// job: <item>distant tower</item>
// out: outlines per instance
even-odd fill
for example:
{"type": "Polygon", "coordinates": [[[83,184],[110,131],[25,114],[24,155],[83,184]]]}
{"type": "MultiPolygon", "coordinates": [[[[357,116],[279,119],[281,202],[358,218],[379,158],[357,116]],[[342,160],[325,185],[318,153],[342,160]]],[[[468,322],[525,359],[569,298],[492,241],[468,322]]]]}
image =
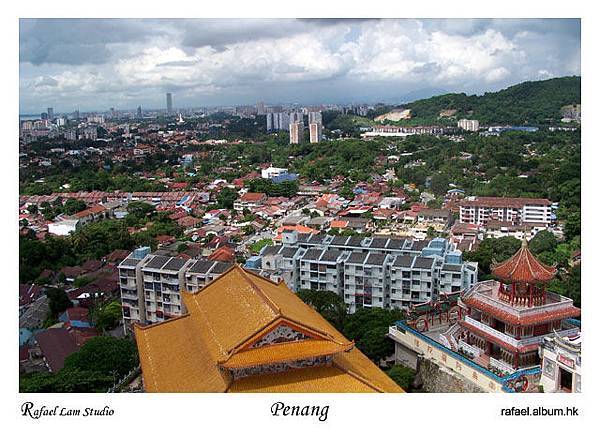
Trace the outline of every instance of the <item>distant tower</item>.
{"type": "Polygon", "coordinates": [[[290,145],[291,144],[300,144],[302,141],[304,134],[304,126],[302,122],[292,122],[289,126],[290,145]]]}
{"type": "Polygon", "coordinates": [[[166,96],[167,110],[167,114],[172,114],[173,110],[172,93],[167,93],[166,96]]]}
{"type": "Polygon", "coordinates": [[[319,143],[321,139],[322,135],[322,124],[319,122],[313,122],[309,124],[310,142],[311,143],[319,143]]]}
{"type": "Polygon", "coordinates": [[[140,119],[142,118],[142,111],[141,106],[138,106],[137,111],[137,118],[140,119]]]}
{"type": "Polygon", "coordinates": [[[309,112],[308,115],[308,120],[309,124],[314,123],[321,123],[322,125],[322,113],[320,112],[309,112]]]}
{"type": "Polygon", "coordinates": [[[265,108],[265,103],[261,101],[259,101],[256,105],[257,113],[258,115],[262,115],[266,113],[265,108]]]}
{"type": "Polygon", "coordinates": [[[47,109],[48,119],[53,120],[54,118],[54,111],[52,107],[48,107],[47,109]]]}

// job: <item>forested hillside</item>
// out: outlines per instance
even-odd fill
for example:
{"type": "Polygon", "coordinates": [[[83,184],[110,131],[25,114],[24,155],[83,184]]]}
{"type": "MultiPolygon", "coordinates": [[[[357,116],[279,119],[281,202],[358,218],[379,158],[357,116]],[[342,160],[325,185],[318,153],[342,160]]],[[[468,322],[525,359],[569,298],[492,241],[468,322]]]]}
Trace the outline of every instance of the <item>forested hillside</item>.
{"type": "Polygon", "coordinates": [[[459,111],[454,115],[458,118],[467,117],[477,119],[483,124],[545,124],[558,122],[561,117],[560,111],[563,106],[581,103],[581,77],[573,76],[518,84],[497,92],[489,92],[480,96],[474,95],[468,96],[463,93],[446,94],[416,101],[406,105],[412,112],[413,119],[428,119],[437,118],[442,110],[454,109],[459,111]]]}

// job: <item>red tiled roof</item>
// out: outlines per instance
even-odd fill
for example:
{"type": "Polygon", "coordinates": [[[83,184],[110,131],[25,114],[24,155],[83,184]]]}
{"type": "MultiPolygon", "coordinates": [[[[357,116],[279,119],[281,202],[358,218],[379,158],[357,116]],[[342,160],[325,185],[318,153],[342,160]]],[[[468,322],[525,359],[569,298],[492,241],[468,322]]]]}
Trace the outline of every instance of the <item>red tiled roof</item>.
{"type": "Polygon", "coordinates": [[[88,316],[89,312],[88,309],[81,307],[72,307],[66,309],[66,312],[68,320],[73,321],[80,321],[89,322],[89,320],[88,316]]]}
{"type": "Polygon", "coordinates": [[[472,307],[508,324],[515,326],[524,326],[533,325],[571,318],[572,317],[579,317],[582,309],[572,306],[559,310],[547,311],[542,311],[528,315],[521,316],[517,316],[507,312],[495,306],[491,305],[473,297],[461,299],[467,306],[472,307]]]}
{"type": "Polygon", "coordinates": [[[214,251],[207,259],[211,260],[226,262],[233,262],[235,259],[235,252],[232,247],[225,246],[221,246],[214,251]]]}
{"type": "Polygon", "coordinates": [[[36,334],[35,338],[38,343],[43,354],[52,372],[56,372],[63,368],[66,357],[78,350],[78,347],[75,340],[65,328],[51,328],[36,334]]]}
{"type": "Polygon", "coordinates": [[[82,218],[87,216],[102,213],[107,209],[104,206],[100,205],[95,205],[91,207],[80,212],[75,213],[73,216],[77,218],[82,218]]]}
{"type": "Polygon", "coordinates": [[[266,194],[262,193],[247,192],[240,197],[240,200],[244,202],[256,202],[264,200],[266,198],[266,194]]]}
{"type": "Polygon", "coordinates": [[[349,223],[348,221],[338,220],[334,220],[330,223],[330,227],[333,228],[344,228],[348,227],[349,223]]]}
{"type": "Polygon", "coordinates": [[[524,239],[521,248],[509,259],[492,267],[492,273],[498,278],[507,282],[527,283],[544,282],[551,281],[556,273],[556,268],[543,264],[535,258],[528,248],[526,239],[524,239]]]}

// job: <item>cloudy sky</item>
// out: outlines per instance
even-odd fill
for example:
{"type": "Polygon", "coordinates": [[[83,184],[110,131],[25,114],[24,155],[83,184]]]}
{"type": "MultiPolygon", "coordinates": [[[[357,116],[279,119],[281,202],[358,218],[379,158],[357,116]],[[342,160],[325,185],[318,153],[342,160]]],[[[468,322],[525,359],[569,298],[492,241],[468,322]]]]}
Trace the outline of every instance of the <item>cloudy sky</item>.
{"type": "Polygon", "coordinates": [[[268,103],[310,103],[399,102],[445,92],[479,93],[496,90],[524,81],[580,74],[580,21],[567,19],[481,20],[477,19],[423,20],[404,19],[383,20],[199,19],[195,20],[55,19],[21,19],[20,24],[20,113],[39,113],[51,105],[56,111],[126,109],[138,107],[160,108],[165,106],[165,92],[172,92],[175,107],[250,104],[262,100],[268,103]]]}

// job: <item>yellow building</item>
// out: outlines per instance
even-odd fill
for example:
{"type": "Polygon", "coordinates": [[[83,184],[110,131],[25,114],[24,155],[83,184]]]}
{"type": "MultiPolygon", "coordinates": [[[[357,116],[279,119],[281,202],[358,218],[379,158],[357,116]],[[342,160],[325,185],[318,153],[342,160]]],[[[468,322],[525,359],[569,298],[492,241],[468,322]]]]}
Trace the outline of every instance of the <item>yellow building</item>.
{"type": "Polygon", "coordinates": [[[162,323],[143,327],[136,325],[135,332],[146,392],[280,392],[285,393],[308,392],[404,392],[394,382],[319,314],[288,289],[284,282],[277,284],[236,265],[195,294],[182,292],[184,303],[188,311],[185,315],[162,323]]]}

